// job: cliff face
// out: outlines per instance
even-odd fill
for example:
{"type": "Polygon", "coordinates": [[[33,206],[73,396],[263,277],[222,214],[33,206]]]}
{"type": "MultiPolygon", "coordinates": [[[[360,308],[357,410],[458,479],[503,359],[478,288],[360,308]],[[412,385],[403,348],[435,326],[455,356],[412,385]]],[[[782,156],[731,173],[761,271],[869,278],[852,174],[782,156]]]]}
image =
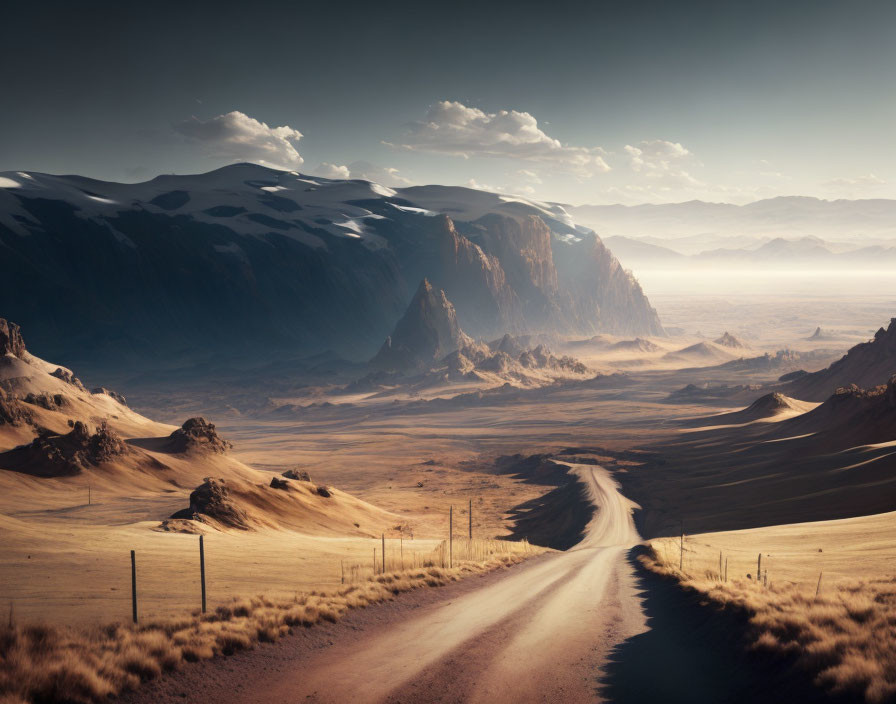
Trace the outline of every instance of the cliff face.
{"type": "MultiPolygon", "coordinates": [[[[84,368],[150,366],[157,360],[199,363],[212,358],[297,357],[329,349],[355,361],[371,357],[402,315],[424,277],[453,300],[459,325],[478,337],[531,333],[661,335],[660,321],[637,285],[592,231],[576,226],[562,208],[468,189],[432,186],[390,190],[367,182],[319,180],[244,163],[195,176],[163,176],[141,184],[106,183],[74,176],[3,174],[15,186],[0,189],[0,312],[27,326],[34,347],[44,354],[84,368]]],[[[0,335],[6,348],[16,348],[14,331],[4,330],[0,335]]]]}
{"type": "Polygon", "coordinates": [[[438,249],[438,260],[431,275],[436,285],[444,290],[450,299],[455,302],[461,325],[475,335],[487,335],[496,330],[519,330],[525,326],[517,293],[508,283],[505,270],[499,257],[484,252],[482,248],[457,232],[455,225],[448,216],[440,216],[439,221],[440,227],[437,233],[438,249]]]}
{"type": "Polygon", "coordinates": [[[597,236],[592,233],[570,246],[554,246],[555,261],[559,270],[564,309],[567,313],[567,325],[581,335],[605,332],[621,335],[663,335],[664,331],[655,310],[632,275],[625,270],[597,236]]]}
{"type": "Polygon", "coordinates": [[[782,387],[783,393],[803,400],[814,401],[824,401],[839,388],[854,385],[864,388],[873,388],[888,383],[896,371],[896,318],[892,318],[887,329],[880,328],[871,341],[859,344],[850,349],[845,356],[826,369],[804,375],[782,387]]]}

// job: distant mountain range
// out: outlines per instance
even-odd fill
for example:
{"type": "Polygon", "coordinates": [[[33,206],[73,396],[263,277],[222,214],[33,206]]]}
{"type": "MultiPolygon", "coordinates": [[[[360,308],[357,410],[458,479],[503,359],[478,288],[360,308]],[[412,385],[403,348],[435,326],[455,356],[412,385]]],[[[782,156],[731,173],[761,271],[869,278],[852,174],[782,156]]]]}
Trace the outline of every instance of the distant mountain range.
{"type": "Polygon", "coordinates": [[[851,246],[831,243],[814,236],[807,236],[796,239],[774,238],[759,245],[737,248],[712,248],[688,255],[674,249],[674,240],[666,246],[622,236],[610,236],[604,240],[626,267],[637,269],[649,268],[657,265],[688,266],[718,266],[745,267],[756,266],[782,268],[803,265],[842,267],[855,266],[880,266],[896,263],[896,246],[865,246],[855,243],[851,246]]]}
{"type": "Polygon", "coordinates": [[[461,327],[473,336],[491,338],[511,333],[663,335],[659,319],[638,284],[591,229],[578,225],[562,207],[465,188],[426,186],[393,190],[368,181],[324,179],[247,164],[237,164],[207,173],[188,176],[161,176],[140,184],[107,183],[82,177],[20,172],[0,173],[0,313],[19,322],[40,354],[89,368],[93,363],[165,367],[226,356],[253,361],[332,351],[354,360],[369,360],[393,329],[424,277],[451,298],[461,327]]]}
{"type": "Polygon", "coordinates": [[[780,237],[795,239],[805,236],[816,236],[827,240],[852,242],[871,239],[896,240],[896,200],[881,199],[828,201],[815,198],[794,196],[761,200],[743,206],[697,201],[672,204],[614,205],[586,205],[566,208],[577,221],[594,229],[603,237],[618,236],[642,239],[658,237],[669,243],[677,251],[690,254],[712,247],[742,247],[749,241],[774,239],[780,237]]]}

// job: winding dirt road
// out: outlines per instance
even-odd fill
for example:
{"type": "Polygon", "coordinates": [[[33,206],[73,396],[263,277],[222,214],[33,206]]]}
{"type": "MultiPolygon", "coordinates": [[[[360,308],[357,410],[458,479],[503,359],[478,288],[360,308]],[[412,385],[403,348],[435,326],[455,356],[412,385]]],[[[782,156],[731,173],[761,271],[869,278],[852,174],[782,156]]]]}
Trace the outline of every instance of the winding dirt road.
{"type": "Polygon", "coordinates": [[[585,539],[575,548],[510,572],[507,577],[452,600],[421,609],[422,613],[348,642],[339,642],[298,665],[293,671],[242,694],[240,701],[262,704],[297,702],[439,702],[593,701],[600,698],[596,690],[597,672],[611,649],[619,642],[646,629],[634,590],[631,569],[624,559],[625,551],[640,540],[632,520],[633,504],[619,493],[617,484],[604,469],[589,465],[571,465],[571,469],[586,485],[597,510],[587,529],[585,539]]]}

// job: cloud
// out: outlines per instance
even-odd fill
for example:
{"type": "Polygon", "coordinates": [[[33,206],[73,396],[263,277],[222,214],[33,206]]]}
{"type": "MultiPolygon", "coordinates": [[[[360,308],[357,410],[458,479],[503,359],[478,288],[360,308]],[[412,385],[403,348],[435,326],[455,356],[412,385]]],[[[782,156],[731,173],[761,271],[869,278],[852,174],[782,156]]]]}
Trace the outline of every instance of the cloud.
{"type": "Polygon", "coordinates": [[[524,169],[520,169],[515,173],[519,176],[525,181],[534,184],[540,184],[543,182],[539,175],[533,171],[524,169]]]}
{"type": "Polygon", "coordinates": [[[331,164],[323,161],[313,172],[315,174],[330,179],[348,179],[352,176],[348,166],[331,164]]]}
{"type": "Polygon", "coordinates": [[[288,126],[271,127],[239,111],[233,111],[205,120],[194,117],[175,124],[174,129],[180,134],[204,146],[211,156],[239,161],[255,162],[276,168],[295,169],[303,164],[303,160],[295,146],[303,135],[297,130],[288,126]]]}
{"type": "Polygon", "coordinates": [[[349,166],[352,177],[382,184],[388,186],[404,186],[411,185],[412,181],[399,173],[398,169],[391,167],[384,167],[365,161],[354,161],[349,166]]]}
{"type": "Polygon", "coordinates": [[[692,154],[679,143],[656,139],[641,141],[637,146],[625,145],[624,150],[629,156],[632,170],[649,174],[673,171],[677,162],[692,154]]]}
{"type": "Polygon", "coordinates": [[[487,184],[483,184],[476,181],[475,179],[471,178],[464,185],[469,188],[479,190],[491,192],[501,192],[505,189],[500,186],[495,186],[487,184]]]}
{"type": "Polygon", "coordinates": [[[879,177],[872,173],[852,178],[844,178],[846,177],[837,178],[824,182],[823,185],[831,187],[872,188],[887,184],[887,181],[879,177]]]}
{"type": "Polygon", "coordinates": [[[397,144],[387,143],[391,146],[408,150],[438,153],[463,157],[494,157],[552,164],[555,168],[585,175],[609,171],[610,167],[603,159],[603,149],[568,146],[546,134],[538,125],[536,118],[529,113],[512,110],[501,110],[495,113],[488,113],[455,101],[440,101],[430,108],[424,121],[412,122],[404,139],[397,144]]]}
{"type": "Polygon", "coordinates": [[[337,179],[357,179],[369,181],[388,186],[398,187],[410,185],[412,181],[400,174],[397,168],[384,167],[365,161],[356,161],[346,165],[339,165],[323,162],[312,173],[326,178],[337,179]]]}

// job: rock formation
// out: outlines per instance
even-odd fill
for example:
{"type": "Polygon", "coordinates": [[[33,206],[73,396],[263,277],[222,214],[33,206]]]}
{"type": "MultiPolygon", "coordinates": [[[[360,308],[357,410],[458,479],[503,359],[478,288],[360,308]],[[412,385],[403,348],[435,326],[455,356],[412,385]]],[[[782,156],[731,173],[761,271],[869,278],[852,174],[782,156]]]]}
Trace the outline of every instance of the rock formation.
{"type": "Polygon", "coordinates": [[[0,355],[9,354],[16,357],[23,358],[26,350],[19,326],[0,317],[0,355]]]}
{"type": "Polygon", "coordinates": [[[202,516],[206,516],[226,527],[246,530],[250,528],[248,514],[233,500],[225,479],[209,477],[190,494],[190,504],[189,508],[177,512],[170,517],[174,519],[187,519],[202,520],[202,516]]]}
{"type": "Polygon", "coordinates": [[[714,343],[721,346],[736,349],[743,349],[749,347],[736,337],[725,331],[723,335],[715,340],[714,343]]]}
{"type": "Polygon", "coordinates": [[[193,417],[184,422],[181,428],[177,429],[169,436],[168,449],[172,452],[182,453],[193,451],[208,451],[216,453],[223,453],[231,448],[232,444],[224,440],[218,435],[214,424],[208,423],[203,417],[193,417]]]}
{"type": "Polygon", "coordinates": [[[421,283],[404,316],[398,321],[392,334],[385,342],[377,355],[371,362],[371,366],[376,369],[406,372],[426,370],[436,361],[472,341],[459,327],[455,310],[443,291],[436,291],[425,278],[421,283]]]}
{"type": "Polygon", "coordinates": [[[783,393],[803,400],[822,401],[828,398],[836,389],[853,385],[864,388],[873,388],[886,383],[896,372],[896,318],[893,318],[886,329],[880,328],[872,340],[852,347],[845,356],[827,368],[816,372],[807,374],[790,382],[780,389],[783,393]]]}

